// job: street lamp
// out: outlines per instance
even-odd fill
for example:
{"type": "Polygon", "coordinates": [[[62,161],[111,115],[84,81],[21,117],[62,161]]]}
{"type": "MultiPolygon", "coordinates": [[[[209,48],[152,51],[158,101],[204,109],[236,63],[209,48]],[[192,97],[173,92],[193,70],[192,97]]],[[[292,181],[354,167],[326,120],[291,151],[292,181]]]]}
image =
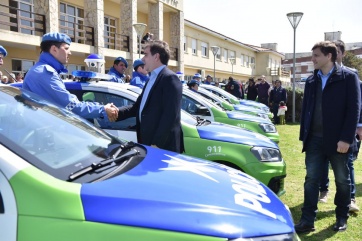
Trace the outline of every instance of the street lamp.
{"type": "Polygon", "coordinates": [[[292,113],[292,122],[295,123],[295,66],[296,58],[295,54],[296,38],[296,29],[303,15],[303,13],[301,12],[293,12],[287,14],[288,19],[290,22],[294,30],[294,38],[293,57],[293,103],[292,108],[293,106],[292,113]]]}
{"type": "Polygon", "coordinates": [[[212,80],[216,81],[215,76],[215,57],[219,50],[219,47],[217,46],[211,46],[212,51],[214,56],[214,74],[213,78],[215,78],[212,80]]]}
{"type": "Polygon", "coordinates": [[[134,24],[133,25],[133,26],[137,34],[137,35],[139,42],[139,58],[141,58],[141,40],[144,32],[147,26],[146,24],[142,23],[136,23],[134,24]]]}
{"type": "Polygon", "coordinates": [[[233,74],[233,65],[235,64],[236,60],[235,58],[229,58],[230,62],[232,66],[232,76],[233,74]]]}

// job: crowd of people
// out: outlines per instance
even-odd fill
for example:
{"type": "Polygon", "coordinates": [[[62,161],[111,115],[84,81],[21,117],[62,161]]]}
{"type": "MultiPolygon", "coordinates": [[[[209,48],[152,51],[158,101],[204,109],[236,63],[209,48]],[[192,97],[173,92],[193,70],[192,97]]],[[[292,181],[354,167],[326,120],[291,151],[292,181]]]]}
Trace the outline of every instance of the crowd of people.
{"type": "MultiPolygon", "coordinates": [[[[314,73],[307,79],[304,93],[300,132],[300,136],[305,154],[306,174],[304,186],[304,199],[300,221],[295,226],[295,230],[300,233],[313,231],[318,209],[318,202],[326,202],[328,198],[328,169],[331,164],[336,180],[335,208],[336,222],[332,229],[336,231],[346,231],[349,212],[359,212],[355,199],[355,190],[353,162],[357,157],[359,147],[356,138],[362,139],[361,85],[356,70],[344,66],[342,62],[346,47],[342,41],[325,41],[314,44],[312,59],[315,69],[314,73]]],[[[67,72],[65,67],[71,54],[71,38],[64,33],[46,33],[42,38],[40,46],[41,52],[38,62],[24,76],[20,72],[10,78],[0,72],[1,82],[7,84],[11,79],[15,82],[23,82],[23,88],[36,93],[44,98],[85,118],[96,118],[103,128],[110,122],[120,121],[130,117],[136,117],[137,138],[139,143],[181,153],[184,149],[180,117],[182,93],[182,85],[177,75],[167,67],[171,52],[167,43],[159,40],[149,41],[145,39],[144,57],[133,62],[133,73],[131,77],[124,74],[129,64],[123,56],[116,58],[108,74],[112,76],[111,82],[123,83],[128,82],[143,89],[134,105],[118,107],[111,103],[104,105],[98,103],[81,101],[66,89],[60,74],[67,72]]],[[[274,123],[285,124],[285,116],[287,100],[287,93],[279,79],[270,85],[264,76],[260,76],[256,81],[251,77],[245,87],[230,75],[224,89],[238,98],[257,101],[270,107],[274,117],[274,123]]],[[[197,73],[187,84],[190,90],[197,92],[203,77],[197,73]]],[[[7,50],[0,44],[0,65],[3,65],[3,58],[7,56],[7,50]]],[[[202,84],[213,84],[213,78],[208,74],[202,84]]],[[[220,83],[215,82],[216,87],[220,83]]]]}

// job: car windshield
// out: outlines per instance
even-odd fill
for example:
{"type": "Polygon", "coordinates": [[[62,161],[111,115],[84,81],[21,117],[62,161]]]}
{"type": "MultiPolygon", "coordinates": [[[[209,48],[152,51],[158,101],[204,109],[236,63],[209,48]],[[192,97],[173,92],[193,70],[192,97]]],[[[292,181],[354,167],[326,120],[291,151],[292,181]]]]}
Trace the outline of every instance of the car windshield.
{"type": "Polygon", "coordinates": [[[235,96],[220,88],[205,88],[211,91],[216,92],[222,96],[227,97],[227,98],[237,100],[237,96],[236,98],[235,96]]]}
{"type": "Polygon", "coordinates": [[[197,121],[195,117],[183,110],[181,110],[181,120],[186,123],[191,125],[195,125],[193,126],[197,125],[197,121]]]}
{"type": "Polygon", "coordinates": [[[83,167],[107,158],[113,154],[123,143],[118,139],[95,127],[85,120],[64,109],[55,106],[45,101],[40,97],[24,90],[8,86],[0,86],[0,143],[13,151],[33,165],[53,176],[63,180],[67,180],[69,174],[78,170],[83,167]]]}

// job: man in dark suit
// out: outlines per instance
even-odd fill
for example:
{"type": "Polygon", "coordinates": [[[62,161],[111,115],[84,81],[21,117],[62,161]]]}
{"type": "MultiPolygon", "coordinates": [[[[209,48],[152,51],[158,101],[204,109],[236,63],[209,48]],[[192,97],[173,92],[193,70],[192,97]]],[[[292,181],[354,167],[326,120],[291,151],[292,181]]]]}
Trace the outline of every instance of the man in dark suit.
{"type": "Polygon", "coordinates": [[[336,222],[332,229],[335,231],[343,231],[347,229],[347,222],[350,202],[351,198],[350,178],[348,164],[348,152],[355,139],[355,134],[361,106],[359,81],[356,74],[336,64],[337,48],[335,44],[329,41],[316,43],[312,49],[312,61],[314,64],[315,70],[312,76],[307,78],[304,94],[300,130],[300,140],[303,141],[303,150],[306,154],[305,158],[306,170],[306,175],[304,185],[304,201],[302,209],[302,215],[299,223],[294,227],[297,233],[309,232],[315,230],[314,225],[318,208],[319,186],[323,168],[328,161],[330,162],[335,176],[336,190],[334,202],[336,206],[335,212],[336,218],[336,222]]]}
{"type": "Polygon", "coordinates": [[[177,75],[166,67],[170,57],[170,53],[168,43],[161,41],[150,41],[144,50],[144,56],[142,60],[145,64],[144,68],[151,74],[149,80],[134,105],[122,107],[119,110],[118,120],[123,120],[132,117],[136,117],[137,138],[139,143],[180,153],[183,152],[183,138],[180,120],[181,103],[182,95],[182,85],[177,75]]]}

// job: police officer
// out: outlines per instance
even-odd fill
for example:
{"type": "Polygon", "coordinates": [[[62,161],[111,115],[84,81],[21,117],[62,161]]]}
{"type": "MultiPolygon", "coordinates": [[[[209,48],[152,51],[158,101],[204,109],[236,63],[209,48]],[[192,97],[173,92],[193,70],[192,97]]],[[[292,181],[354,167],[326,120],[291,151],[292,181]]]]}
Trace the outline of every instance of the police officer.
{"type": "Polygon", "coordinates": [[[191,91],[198,92],[198,89],[200,82],[195,79],[191,79],[193,80],[189,81],[187,85],[191,91]]]}
{"type": "Polygon", "coordinates": [[[23,88],[31,91],[51,101],[59,106],[64,107],[78,115],[88,119],[97,118],[98,122],[105,127],[108,121],[115,121],[118,116],[118,108],[112,104],[102,105],[98,103],[88,102],[80,102],[77,97],[66,90],[64,83],[59,73],[68,73],[64,65],[68,63],[69,55],[71,55],[70,48],[71,41],[70,37],[62,33],[53,32],[43,35],[40,47],[41,49],[39,60],[34,66],[29,69],[24,80],[23,88]]]}
{"type": "Polygon", "coordinates": [[[110,75],[114,77],[108,81],[112,81],[111,82],[125,83],[125,71],[128,67],[128,62],[123,57],[119,57],[114,60],[114,62],[113,67],[111,67],[108,73],[110,75]]]}
{"type": "Polygon", "coordinates": [[[132,85],[137,86],[141,88],[143,88],[146,83],[149,79],[148,73],[146,69],[144,68],[145,64],[141,59],[138,59],[134,61],[133,65],[134,71],[132,75],[132,79],[130,83],[132,85]]]}
{"type": "Polygon", "coordinates": [[[3,65],[3,58],[7,56],[7,52],[5,48],[1,45],[0,46],[0,66],[3,65]]]}

